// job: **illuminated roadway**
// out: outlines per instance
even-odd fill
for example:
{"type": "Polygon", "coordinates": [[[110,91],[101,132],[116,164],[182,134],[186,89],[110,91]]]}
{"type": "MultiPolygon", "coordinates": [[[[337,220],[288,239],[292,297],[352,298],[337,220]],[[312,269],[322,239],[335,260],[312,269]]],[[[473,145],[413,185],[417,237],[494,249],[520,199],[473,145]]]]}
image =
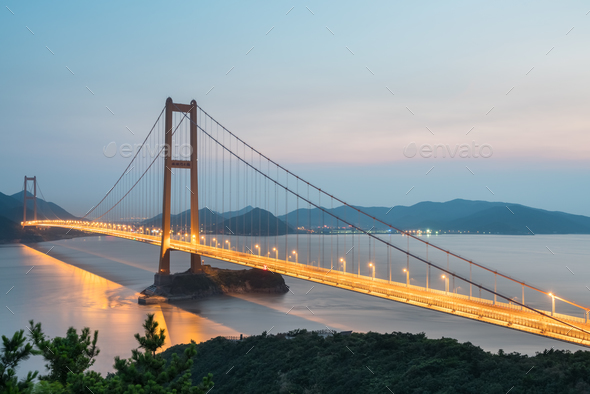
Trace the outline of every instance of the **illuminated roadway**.
{"type": "MultiPolygon", "coordinates": [[[[485,299],[391,281],[316,267],[250,253],[246,253],[171,239],[170,244],[171,249],[193,253],[211,258],[255,268],[265,269],[285,275],[322,284],[425,308],[555,339],[583,346],[590,347],[590,325],[585,318],[553,313],[549,311],[526,309],[519,305],[485,299]]],[[[106,225],[94,222],[49,220],[47,221],[29,221],[22,224],[29,226],[60,227],[113,236],[157,245],[161,245],[161,235],[151,235],[110,228],[106,225]]]]}

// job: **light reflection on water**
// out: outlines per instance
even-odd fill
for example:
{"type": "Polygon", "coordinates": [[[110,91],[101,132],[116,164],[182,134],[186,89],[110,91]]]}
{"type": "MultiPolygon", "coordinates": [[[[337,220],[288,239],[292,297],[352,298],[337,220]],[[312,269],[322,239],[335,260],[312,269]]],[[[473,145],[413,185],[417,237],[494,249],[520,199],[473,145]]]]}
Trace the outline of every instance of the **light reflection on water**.
{"type": "MultiPolygon", "coordinates": [[[[137,345],[132,335],[141,331],[141,325],[147,313],[154,313],[157,321],[167,332],[167,340],[164,348],[176,344],[189,342],[191,338],[198,342],[220,335],[240,335],[236,331],[171,305],[155,305],[141,306],[137,304],[138,293],[136,289],[127,287],[82,269],[62,262],[51,256],[26,246],[21,245],[15,246],[0,247],[0,261],[2,265],[2,276],[0,280],[0,290],[5,293],[13,286],[15,287],[1,298],[14,314],[5,307],[0,316],[0,332],[4,335],[10,335],[18,329],[25,329],[30,319],[40,322],[49,336],[64,335],[69,325],[79,329],[86,326],[99,331],[99,346],[101,350],[94,369],[105,373],[112,370],[114,356],[130,357],[131,349],[137,345]]],[[[43,370],[43,365],[39,357],[33,357],[27,364],[27,367],[43,370]]],[[[49,254],[59,247],[57,245],[49,254]]],[[[44,245],[37,245],[40,249],[44,245]]]]}
{"type": "MultiPolygon", "coordinates": [[[[462,342],[469,341],[489,351],[505,350],[531,354],[551,347],[574,350],[585,349],[569,344],[406,305],[292,278],[284,278],[292,291],[286,294],[251,294],[225,295],[171,305],[137,305],[137,293],[153,282],[153,273],[157,268],[158,247],[136,242],[101,236],[42,243],[30,246],[10,245],[0,246],[0,299],[4,305],[0,314],[0,333],[8,335],[26,326],[29,319],[42,322],[49,336],[64,335],[68,326],[79,328],[86,326],[99,331],[99,345],[101,351],[94,369],[103,373],[112,370],[114,356],[128,357],[136,344],[133,334],[140,331],[146,313],[155,313],[157,320],[167,333],[166,347],[195,340],[199,342],[218,336],[284,332],[296,328],[350,330],[361,332],[425,332],[430,338],[453,337],[462,342]]],[[[503,237],[468,236],[464,237],[439,237],[438,243],[476,258],[490,266],[495,262],[504,270],[521,277],[533,271],[535,281],[543,285],[569,286],[564,290],[585,304],[584,284],[589,269],[584,262],[590,254],[589,236],[503,237]],[[556,245],[555,249],[564,251],[557,260],[538,251],[546,242],[556,245]],[[512,255],[518,255],[519,265],[509,261],[512,255]],[[566,263],[575,273],[575,277],[563,268],[566,263]]],[[[172,255],[172,272],[179,272],[188,269],[188,255],[175,251],[172,255]]],[[[207,259],[206,263],[224,268],[243,269],[232,264],[207,259]]],[[[26,368],[43,370],[41,359],[32,358],[26,368]]]]}

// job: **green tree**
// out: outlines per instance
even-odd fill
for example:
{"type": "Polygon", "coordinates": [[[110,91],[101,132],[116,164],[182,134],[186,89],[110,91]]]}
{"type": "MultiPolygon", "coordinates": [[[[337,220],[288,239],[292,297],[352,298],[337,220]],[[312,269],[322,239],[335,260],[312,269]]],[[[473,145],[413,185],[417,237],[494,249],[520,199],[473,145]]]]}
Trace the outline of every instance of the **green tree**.
{"type": "Polygon", "coordinates": [[[165,329],[160,329],[158,334],[158,329],[159,323],[154,320],[154,314],[148,314],[146,319],[143,325],[145,332],[145,336],[141,337],[139,333],[135,333],[135,337],[139,344],[139,348],[144,349],[152,354],[152,356],[155,356],[157,350],[161,348],[164,345],[166,336],[165,335],[165,329]]]}
{"type": "Polygon", "coordinates": [[[56,381],[54,382],[50,382],[45,380],[40,382],[36,383],[31,392],[31,394],[64,394],[65,390],[62,384],[56,381]]]}
{"type": "Polygon", "coordinates": [[[193,384],[190,371],[197,353],[195,341],[191,341],[182,354],[174,354],[168,359],[157,353],[166,341],[165,330],[159,329],[153,314],[149,314],[143,325],[145,335],[135,334],[139,348],[132,350],[132,357],[128,359],[115,358],[115,373],[110,374],[105,378],[97,372],[88,370],[94,363],[99,351],[97,346],[98,330],[93,333],[86,327],[79,333],[70,326],[65,337],[48,338],[44,333],[41,324],[30,321],[30,343],[26,343],[24,330],[17,331],[11,339],[2,336],[3,344],[0,356],[0,393],[16,394],[21,393],[41,394],[48,393],[58,394],[91,392],[95,394],[106,393],[127,394],[203,394],[213,387],[212,375],[208,374],[197,385],[193,384]],[[15,371],[19,362],[27,359],[32,355],[41,355],[45,360],[49,374],[40,377],[41,381],[33,383],[38,373],[29,372],[25,379],[18,381],[15,371]]]}
{"type": "Polygon", "coordinates": [[[115,368],[116,372],[105,379],[99,374],[93,371],[69,375],[66,388],[68,393],[86,393],[90,389],[94,394],[105,393],[138,394],[142,393],[159,394],[177,393],[188,394],[202,394],[213,387],[212,375],[205,376],[198,385],[193,385],[190,370],[193,364],[192,358],[197,355],[196,346],[193,340],[187,347],[181,356],[175,354],[168,360],[156,353],[164,345],[166,337],[164,329],[159,329],[153,314],[148,314],[143,326],[145,335],[136,334],[135,337],[139,344],[138,349],[132,350],[132,356],[128,359],[115,358],[115,368]]]}
{"type": "Polygon", "coordinates": [[[16,375],[16,368],[21,361],[27,360],[30,356],[34,354],[32,345],[28,343],[25,344],[26,339],[24,335],[24,330],[18,330],[10,339],[2,334],[2,345],[0,357],[0,392],[13,394],[16,393],[26,392],[33,387],[33,381],[39,372],[28,372],[27,377],[19,381],[16,375]]]}
{"type": "Polygon", "coordinates": [[[36,324],[31,319],[29,336],[35,347],[34,354],[42,355],[47,363],[45,366],[49,370],[49,374],[44,376],[40,376],[40,380],[56,381],[65,386],[67,381],[67,377],[69,373],[78,374],[82,373],[93,365],[96,357],[100,351],[96,345],[98,337],[98,330],[91,336],[89,327],[84,327],[79,336],[76,329],[72,327],[68,329],[65,337],[61,337],[49,338],[43,333],[41,323],[36,324]]]}
{"type": "Polygon", "coordinates": [[[203,378],[201,383],[197,386],[193,386],[190,371],[193,364],[192,358],[197,355],[196,344],[192,340],[181,356],[174,354],[169,362],[159,354],[155,354],[164,345],[166,336],[164,328],[158,331],[158,324],[154,319],[154,314],[148,314],[144,324],[144,336],[135,333],[135,337],[139,344],[138,349],[133,349],[131,359],[122,359],[116,357],[114,366],[117,371],[114,378],[109,383],[109,389],[124,388],[130,391],[120,391],[131,393],[135,392],[130,388],[142,388],[151,393],[202,393],[214,386],[210,374],[203,378]],[[144,349],[143,353],[140,349],[144,349]]]}

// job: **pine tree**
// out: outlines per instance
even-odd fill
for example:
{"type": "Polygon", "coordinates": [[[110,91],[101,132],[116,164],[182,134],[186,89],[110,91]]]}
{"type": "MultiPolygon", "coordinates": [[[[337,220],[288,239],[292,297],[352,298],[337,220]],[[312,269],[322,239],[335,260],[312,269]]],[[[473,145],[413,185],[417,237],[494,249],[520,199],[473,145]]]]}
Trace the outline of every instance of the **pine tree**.
{"type": "Polygon", "coordinates": [[[28,343],[25,344],[26,339],[24,335],[24,330],[19,330],[10,339],[2,334],[2,345],[0,357],[0,392],[5,393],[18,393],[28,391],[33,385],[33,381],[39,372],[28,372],[27,377],[19,382],[16,373],[17,365],[22,361],[27,360],[30,356],[34,354],[32,345],[28,343]]]}
{"type": "Polygon", "coordinates": [[[117,372],[111,382],[111,390],[115,386],[128,388],[135,387],[149,388],[151,393],[167,393],[171,392],[184,393],[203,393],[213,386],[211,373],[205,377],[199,386],[193,386],[191,378],[190,369],[193,364],[192,358],[197,355],[196,346],[194,340],[185,350],[181,358],[175,353],[169,363],[160,355],[155,353],[164,345],[166,336],[164,328],[158,331],[158,324],[154,319],[154,314],[148,314],[144,324],[144,336],[135,333],[135,337],[139,344],[139,348],[132,351],[132,357],[128,359],[115,358],[115,368],[117,372]],[[144,349],[143,353],[140,349],[144,349]]]}
{"type": "Polygon", "coordinates": [[[160,329],[158,334],[157,330],[159,323],[154,320],[154,314],[148,314],[146,319],[143,325],[145,332],[145,336],[141,337],[139,333],[135,333],[135,338],[140,344],[139,348],[145,349],[147,352],[151,352],[152,356],[155,356],[157,350],[163,346],[165,342],[165,329],[160,329]]]}
{"type": "Polygon", "coordinates": [[[100,351],[96,345],[98,338],[98,331],[94,331],[92,338],[90,333],[90,329],[86,326],[78,336],[77,330],[70,326],[65,337],[48,338],[42,331],[41,323],[35,324],[32,319],[30,322],[29,336],[35,347],[32,353],[42,355],[47,363],[46,367],[49,371],[48,375],[40,376],[41,380],[57,381],[64,385],[67,383],[67,377],[69,373],[77,374],[82,373],[93,365],[96,357],[100,351]]]}

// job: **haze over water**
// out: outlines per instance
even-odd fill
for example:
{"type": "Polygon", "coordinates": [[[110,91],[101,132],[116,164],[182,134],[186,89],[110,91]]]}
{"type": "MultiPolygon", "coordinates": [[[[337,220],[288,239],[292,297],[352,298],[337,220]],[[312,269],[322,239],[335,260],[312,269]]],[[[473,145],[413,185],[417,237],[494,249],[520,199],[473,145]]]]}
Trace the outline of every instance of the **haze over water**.
{"type": "MultiPolygon", "coordinates": [[[[291,291],[283,295],[271,294],[226,295],[179,303],[143,306],[137,304],[138,292],[153,283],[153,273],[157,270],[159,247],[111,237],[97,236],[30,245],[5,245],[0,247],[3,274],[0,278],[0,298],[4,306],[0,315],[0,332],[6,335],[25,327],[30,319],[41,322],[49,336],[64,335],[69,325],[79,329],[86,326],[99,331],[99,346],[102,350],[93,369],[104,373],[111,371],[114,356],[128,357],[136,344],[133,334],[140,331],[146,313],[155,313],[158,321],[167,331],[166,347],[193,340],[200,342],[218,336],[285,332],[296,328],[386,332],[425,332],[429,338],[452,337],[462,342],[469,341],[489,351],[505,350],[531,354],[549,348],[576,350],[586,349],[574,345],[390,301],[292,278],[284,277],[291,291]]],[[[590,252],[590,235],[546,236],[445,236],[430,237],[429,241],[547,290],[567,297],[583,305],[589,304],[586,278],[590,272],[586,259],[590,252]]],[[[172,273],[188,269],[188,254],[175,251],[172,255],[172,273]]],[[[240,269],[244,267],[206,258],[204,263],[223,268],[240,269]]],[[[44,370],[40,359],[33,358],[22,370],[30,368],[44,370]]],[[[377,262],[378,276],[385,277],[386,264],[377,262]]],[[[431,278],[432,287],[441,288],[442,281],[436,275],[431,278]]],[[[393,280],[404,281],[396,266],[392,270],[393,280]]]]}

